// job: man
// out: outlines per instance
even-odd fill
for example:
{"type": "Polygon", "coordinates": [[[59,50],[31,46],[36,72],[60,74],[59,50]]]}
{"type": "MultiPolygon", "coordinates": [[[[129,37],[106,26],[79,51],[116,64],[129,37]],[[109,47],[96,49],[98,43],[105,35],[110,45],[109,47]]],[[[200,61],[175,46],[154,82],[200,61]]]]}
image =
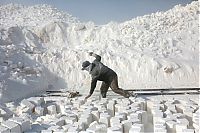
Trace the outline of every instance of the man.
{"type": "Polygon", "coordinates": [[[116,93],[121,95],[127,98],[130,97],[131,94],[129,92],[118,87],[118,77],[116,73],[111,69],[104,65],[101,61],[101,57],[98,55],[92,52],[90,52],[89,55],[95,57],[96,59],[91,63],[88,61],[83,62],[82,65],[82,70],[86,70],[87,71],[91,74],[92,78],[91,84],[91,88],[88,96],[85,97],[85,99],[89,98],[93,93],[96,86],[98,80],[103,82],[100,89],[102,97],[105,98],[106,98],[106,94],[108,90],[109,87],[116,93]]]}

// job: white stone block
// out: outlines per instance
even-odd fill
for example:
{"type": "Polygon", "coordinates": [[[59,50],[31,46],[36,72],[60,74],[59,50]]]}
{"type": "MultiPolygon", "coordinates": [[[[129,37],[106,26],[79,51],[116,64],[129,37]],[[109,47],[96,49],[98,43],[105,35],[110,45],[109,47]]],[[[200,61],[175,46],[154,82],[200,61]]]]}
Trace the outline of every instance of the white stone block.
{"type": "Polygon", "coordinates": [[[123,129],[122,129],[121,125],[115,125],[117,126],[107,128],[107,133],[123,133],[123,129]]]}
{"type": "Polygon", "coordinates": [[[200,127],[199,123],[197,124],[198,123],[193,123],[193,127],[196,129],[200,129],[200,127]]]}
{"type": "Polygon", "coordinates": [[[144,132],[143,127],[144,126],[138,125],[134,125],[136,124],[132,125],[129,131],[129,133],[139,133],[144,132]]]}
{"type": "Polygon", "coordinates": [[[157,128],[159,129],[155,129],[154,132],[155,133],[167,133],[167,130],[164,128],[157,128]]]}
{"type": "Polygon", "coordinates": [[[32,97],[28,98],[28,100],[29,101],[36,105],[37,106],[42,106],[40,105],[44,104],[44,97],[32,97]]]}
{"type": "Polygon", "coordinates": [[[18,117],[12,117],[14,118],[10,118],[9,121],[12,121],[20,125],[20,127],[22,132],[27,131],[31,129],[31,124],[29,119],[18,117]]]}
{"type": "Polygon", "coordinates": [[[138,116],[140,120],[143,124],[146,124],[148,120],[147,116],[147,112],[142,110],[138,111],[137,110],[138,116]]]}
{"type": "Polygon", "coordinates": [[[123,128],[123,132],[126,133],[128,133],[133,123],[129,120],[126,120],[122,121],[123,128]]]}
{"type": "Polygon", "coordinates": [[[185,133],[195,133],[195,130],[193,129],[183,129],[182,132],[185,133]]]}
{"type": "Polygon", "coordinates": [[[66,131],[64,132],[67,132],[69,128],[73,126],[73,124],[68,124],[61,127],[66,131]]]}
{"type": "Polygon", "coordinates": [[[53,133],[53,131],[51,130],[42,130],[41,133],[53,133]]]}
{"type": "Polygon", "coordinates": [[[10,133],[10,129],[6,127],[0,125],[0,133],[10,133]]]}
{"type": "Polygon", "coordinates": [[[170,112],[174,113],[178,113],[177,112],[175,105],[171,105],[173,104],[169,105],[168,104],[167,109],[171,111],[170,112]]]}
{"type": "Polygon", "coordinates": [[[89,126],[92,121],[92,115],[90,114],[81,114],[83,115],[79,118],[78,122],[84,123],[85,127],[85,128],[89,127],[89,126]]]}
{"type": "Polygon", "coordinates": [[[163,111],[162,113],[159,109],[159,111],[154,111],[153,114],[153,123],[155,123],[159,121],[161,121],[159,120],[163,118],[163,111]]]}
{"type": "Polygon", "coordinates": [[[51,105],[47,107],[48,114],[57,114],[57,112],[56,105],[51,105]]]}
{"type": "Polygon", "coordinates": [[[79,128],[76,126],[72,126],[74,127],[70,127],[68,130],[68,133],[78,133],[79,132],[79,128]]]}
{"type": "Polygon", "coordinates": [[[110,101],[107,105],[107,109],[110,115],[113,116],[115,115],[115,101],[110,101]]]}
{"type": "Polygon", "coordinates": [[[166,123],[167,131],[172,132],[170,133],[174,133],[176,130],[176,126],[177,122],[170,120],[172,121],[167,121],[166,123]]]}
{"type": "Polygon", "coordinates": [[[166,127],[165,122],[158,122],[154,123],[153,127],[154,125],[154,129],[155,129],[158,128],[156,129],[160,128],[164,128],[165,130],[166,127]]]}
{"type": "Polygon", "coordinates": [[[61,128],[59,127],[61,126],[56,125],[54,126],[52,126],[47,129],[53,131],[54,131],[61,128]]]}
{"type": "Polygon", "coordinates": [[[32,113],[34,111],[35,105],[26,99],[23,99],[20,104],[23,108],[28,108],[28,111],[29,109],[32,113]]]}
{"type": "Polygon", "coordinates": [[[100,129],[101,133],[107,133],[107,125],[103,124],[98,124],[100,125],[96,125],[96,128],[100,129]]]}
{"type": "Polygon", "coordinates": [[[65,125],[65,120],[63,119],[57,119],[52,122],[53,125],[57,125],[61,127],[61,126],[65,125]]]}
{"type": "Polygon", "coordinates": [[[6,111],[1,108],[0,109],[0,116],[2,116],[6,115],[6,111]]]}
{"type": "Polygon", "coordinates": [[[64,118],[65,122],[65,123],[74,124],[72,123],[77,122],[77,117],[70,117],[68,116],[64,118]]]}
{"type": "Polygon", "coordinates": [[[119,117],[111,117],[110,120],[110,126],[115,126],[115,125],[120,123],[121,121],[119,117]]]}
{"type": "Polygon", "coordinates": [[[100,116],[99,123],[106,124],[108,128],[110,125],[110,120],[111,116],[107,113],[101,113],[100,116]]]}
{"type": "Polygon", "coordinates": [[[10,121],[6,120],[8,121],[4,121],[0,124],[3,126],[9,128],[11,132],[21,132],[20,126],[14,122],[12,121],[10,121]]]}
{"type": "Polygon", "coordinates": [[[179,118],[181,119],[177,119],[177,123],[187,125],[185,126],[189,127],[189,121],[185,118],[179,118]]]}
{"type": "Polygon", "coordinates": [[[85,124],[81,122],[76,122],[72,125],[74,126],[78,126],[79,130],[79,131],[86,130],[85,124]]]}
{"type": "Polygon", "coordinates": [[[121,118],[119,119],[122,121],[127,119],[127,114],[122,112],[116,112],[115,115],[115,117],[121,118]]]}
{"type": "Polygon", "coordinates": [[[97,124],[98,126],[98,122],[97,121],[93,121],[89,126],[90,127],[96,127],[97,124]]]}
{"type": "Polygon", "coordinates": [[[36,106],[38,107],[35,107],[35,112],[34,110],[35,114],[39,115],[43,115],[44,113],[44,108],[40,106],[36,106]]]}
{"type": "Polygon", "coordinates": [[[0,124],[3,120],[4,121],[3,117],[0,116],[0,124]]]}
{"type": "Polygon", "coordinates": [[[141,120],[140,122],[139,118],[136,118],[132,117],[127,119],[130,120],[134,125],[134,123],[141,124],[141,120]]]}
{"type": "Polygon", "coordinates": [[[188,125],[184,123],[179,123],[177,124],[176,125],[176,131],[177,133],[181,133],[183,129],[187,129],[188,125]]]}
{"type": "Polygon", "coordinates": [[[65,130],[63,129],[58,129],[54,131],[52,132],[54,133],[65,133],[65,130]]]}
{"type": "Polygon", "coordinates": [[[94,122],[90,124],[89,129],[88,127],[86,131],[87,131],[91,133],[101,133],[101,129],[99,128],[97,128],[98,123],[96,122],[94,122]]]}
{"type": "Polygon", "coordinates": [[[143,110],[147,110],[147,105],[146,100],[140,97],[136,99],[137,100],[135,101],[140,103],[140,109],[143,110]]]}
{"type": "Polygon", "coordinates": [[[93,111],[91,112],[93,120],[95,121],[99,121],[100,114],[98,110],[97,111],[93,111]]]}
{"type": "Polygon", "coordinates": [[[85,131],[81,131],[78,133],[90,133],[92,132],[85,131]]]}
{"type": "Polygon", "coordinates": [[[198,128],[199,129],[195,129],[195,133],[199,133],[200,129],[198,128]]]}
{"type": "Polygon", "coordinates": [[[180,104],[176,104],[176,109],[178,113],[183,113],[184,108],[185,110],[185,105],[180,104]]]}
{"type": "Polygon", "coordinates": [[[160,122],[162,123],[158,122],[154,124],[154,132],[159,133],[160,132],[164,133],[167,132],[166,128],[165,123],[160,122]]]}

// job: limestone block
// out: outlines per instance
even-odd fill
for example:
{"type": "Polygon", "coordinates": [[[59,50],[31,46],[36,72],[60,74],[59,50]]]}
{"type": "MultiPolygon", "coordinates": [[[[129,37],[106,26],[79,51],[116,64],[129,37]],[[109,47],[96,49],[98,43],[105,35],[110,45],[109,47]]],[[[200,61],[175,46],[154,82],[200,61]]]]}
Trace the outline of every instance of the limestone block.
{"type": "Polygon", "coordinates": [[[156,122],[161,120],[163,117],[163,112],[161,112],[160,110],[158,111],[153,112],[153,123],[157,123],[156,122]]]}
{"type": "Polygon", "coordinates": [[[82,122],[76,122],[72,125],[74,126],[78,126],[79,130],[79,131],[84,130],[86,130],[85,124],[82,122]]]}
{"type": "Polygon", "coordinates": [[[98,123],[99,122],[95,121],[91,123],[89,127],[89,129],[88,127],[86,131],[93,133],[101,133],[101,129],[99,128],[97,128],[98,123]]]}
{"type": "Polygon", "coordinates": [[[100,114],[98,110],[97,111],[93,111],[91,112],[93,120],[95,121],[99,121],[100,114]]]}
{"type": "Polygon", "coordinates": [[[72,117],[69,116],[61,118],[65,120],[65,123],[74,124],[72,123],[77,122],[77,117],[72,117]]]}
{"type": "Polygon", "coordinates": [[[89,126],[92,121],[92,115],[90,114],[84,114],[79,118],[78,122],[84,123],[85,127],[85,128],[89,127],[89,126]]]}
{"type": "Polygon", "coordinates": [[[144,132],[144,128],[143,124],[133,124],[130,129],[129,132],[130,133],[139,133],[144,132]]]}
{"type": "Polygon", "coordinates": [[[42,106],[38,106],[34,108],[36,109],[35,110],[34,113],[39,115],[43,115],[44,113],[44,108],[40,107],[42,106]]]}
{"type": "Polygon", "coordinates": [[[3,117],[0,116],[0,123],[4,120],[3,117]]]}
{"type": "Polygon", "coordinates": [[[164,111],[164,117],[168,117],[166,116],[172,115],[172,112],[168,109],[164,111]]]}
{"type": "Polygon", "coordinates": [[[54,133],[64,133],[66,131],[63,129],[56,129],[56,130],[52,132],[54,133]]]}
{"type": "Polygon", "coordinates": [[[176,113],[177,113],[176,106],[172,104],[170,105],[169,106],[168,104],[167,109],[171,111],[169,112],[176,113]]]}
{"type": "Polygon", "coordinates": [[[35,111],[34,110],[35,105],[26,99],[23,99],[20,104],[23,108],[26,108],[31,112],[35,111]]]}
{"type": "Polygon", "coordinates": [[[31,124],[29,119],[18,117],[12,117],[14,118],[10,118],[9,121],[12,121],[20,125],[21,131],[23,132],[31,129],[31,124]]]}
{"type": "Polygon", "coordinates": [[[121,121],[119,117],[111,117],[110,120],[110,126],[113,126],[120,123],[121,121]]]}
{"type": "Polygon", "coordinates": [[[158,132],[167,133],[167,129],[166,128],[165,123],[156,122],[154,125],[154,132],[158,133],[156,132],[160,133],[158,132]]]}
{"type": "Polygon", "coordinates": [[[52,124],[55,125],[60,126],[60,127],[64,125],[65,125],[65,120],[63,119],[57,119],[53,121],[52,124]]]}
{"type": "Polygon", "coordinates": [[[60,126],[56,125],[52,125],[54,126],[50,126],[48,129],[48,130],[55,131],[58,129],[60,129],[60,126]]]}
{"type": "Polygon", "coordinates": [[[181,133],[183,129],[187,129],[188,125],[184,123],[180,123],[176,124],[176,133],[181,133]]]}
{"type": "Polygon", "coordinates": [[[154,132],[155,133],[167,133],[167,130],[164,128],[157,128],[159,129],[155,129],[154,132]]]}
{"type": "Polygon", "coordinates": [[[61,127],[63,128],[65,132],[67,132],[69,128],[73,126],[73,124],[68,124],[61,127]]]}
{"type": "Polygon", "coordinates": [[[196,129],[200,129],[200,127],[199,123],[197,124],[198,123],[193,123],[193,127],[196,129]]]}
{"type": "Polygon", "coordinates": [[[103,133],[107,133],[107,125],[103,124],[98,124],[100,125],[96,125],[96,128],[100,129],[100,132],[103,133]]]}
{"type": "Polygon", "coordinates": [[[79,131],[79,130],[78,126],[73,126],[68,129],[68,133],[78,133],[79,131]]]}
{"type": "Polygon", "coordinates": [[[115,115],[115,101],[110,101],[109,103],[108,101],[107,108],[107,109],[110,115],[113,116],[115,115]]]}
{"type": "Polygon", "coordinates": [[[6,120],[8,121],[4,121],[0,124],[3,126],[9,129],[11,133],[12,132],[21,132],[20,126],[14,122],[12,121],[10,121],[6,120]]]}
{"type": "Polygon", "coordinates": [[[44,97],[31,97],[27,99],[27,100],[31,102],[35,105],[38,106],[42,106],[40,105],[44,104],[45,100],[44,102],[44,97]]]}
{"type": "Polygon", "coordinates": [[[187,116],[192,118],[194,110],[193,108],[187,108],[183,109],[183,114],[185,114],[187,116]]]}
{"type": "Polygon", "coordinates": [[[51,130],[41,130],[41,133],[53,133],[53,131],[51,130]]]}
{"type": "Polygon", "coordinates": [[[130,120],[134,125],[134,123],[141,124],[141,120],[140,122],[139,118],[130,117],[132,118],[130,118],[129,116],[128,120],[130,120]]]}
{"type": "Polygon", "coordinates": [[[123,128],[123,132],[126,133],[128,133],[133,123],[131,123],[133,122],[129,120],[126,120],[122,121],[123,128]]]}
{"type": "Polygon", "coordinates": [[[187,125],[185,126],[189,127],[189,121],[185,118],[179,118],[181,119],[177,119],[177,123],[187,125]]]}
{"type": "Polygon", "coordinates": [[[47,110],[48,114],[57,114],[57,112],[56,105],[51,105],[47,107],[47,110]]]}
{"type": "Polygon", "coordinates": [[[1,125],[0,126],[0,133],[10,133],[10,129],[1,125]]]}
{"type": "Polygon", "coordinates": [[[176,125],[178,123],[172,120],[171,121],[167,121],[166,123],[167,131],[173,133],[175,133],[176,129],[176,125]]]}
{"type": "Polygon", "coordinates": [[[178,113],[183,113],[184,108],[185,110],[185,105],[181,104],[176,104],[176,109],[178,113]]]}
{"type": "Polygon", "coordinates": [[[147,108],[147,104],[146,100],[140,97],[136,99],[137,100],[135,101],[140,103],[140,108],[141,110],[145,110],[146,112],[147,108]]]}
{"type": "Polygon", "coordinates": [[[148,120],[147,113],[146,111],[140,110],[141,111],[136,111],[137,114],[138,112],[138,116],[140,120],[143,124],[147,123],[148,120]]]}
{"type": "Polygon", "coordinates": [[[199,133],[200,129],[199,131],[199,127],[198,129],[195,129],[195,133],[199,133]]]}
{"type": "Polygon", "coordinates": [[[182,133],[195,133],[195,130],[193,129],[184,129],[183,128],[182,133]]]}
{"type": "Polygon", "coordinates": [[[123,129],[121,125],[116,125],[112,127],[108,127],[107,129],[107,133],[123,133],[123,129]]]}
{"type": "Polygon", "coordinates": [[[121,121],[128,119],[127,118],[127,114],[122,112],[116,112],[115,115],[115,117],[119,117],[121,121]]]}
{"type": "Polygon", "coordinates": [[[100,116],[99,123],[104,124],[108,125],[106,126],[109,127],[110,125],[110,120],[111,116],[110,115],[105,113],[101,113],[100,116]]]}

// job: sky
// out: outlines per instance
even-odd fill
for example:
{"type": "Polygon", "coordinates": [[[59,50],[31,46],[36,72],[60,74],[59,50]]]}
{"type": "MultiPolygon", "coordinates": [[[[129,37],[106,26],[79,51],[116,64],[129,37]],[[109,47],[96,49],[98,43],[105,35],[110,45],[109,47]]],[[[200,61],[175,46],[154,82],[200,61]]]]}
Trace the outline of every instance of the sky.
{"type": "Polygon", "coordinates": [[[65,11],[73,16],[78,18],[81,22],[93,21],[95,24],[100,25],[106,24],[110,22],[111,21],[122,22],[130,20],[138,16],[142,16],[146,14],[150,14],[159,11],[165,11],[173,7],[178,4],[185,5],[191,3],[192,0],[0,0],[0,5],[2,5],[10,3],[16,3],[26,5],[46,4],[51,5],[56,8],[60,10],[65,11]]]}

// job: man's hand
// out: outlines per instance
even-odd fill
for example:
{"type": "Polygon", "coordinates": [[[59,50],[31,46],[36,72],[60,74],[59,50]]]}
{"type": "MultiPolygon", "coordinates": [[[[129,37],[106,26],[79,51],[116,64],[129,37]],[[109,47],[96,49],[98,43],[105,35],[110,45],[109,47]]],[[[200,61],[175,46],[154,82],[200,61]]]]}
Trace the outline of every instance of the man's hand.
{"type": "Polygon", "coordinates": [[[93,54],[93,52],[89,52],[89,55],[92,56],[93,54]]]}
{"type": "Polygon", "coordinates": [[[91,96],[89,93],[89,95],[85,97],[85,101],[86,100],[91,96]]]}

